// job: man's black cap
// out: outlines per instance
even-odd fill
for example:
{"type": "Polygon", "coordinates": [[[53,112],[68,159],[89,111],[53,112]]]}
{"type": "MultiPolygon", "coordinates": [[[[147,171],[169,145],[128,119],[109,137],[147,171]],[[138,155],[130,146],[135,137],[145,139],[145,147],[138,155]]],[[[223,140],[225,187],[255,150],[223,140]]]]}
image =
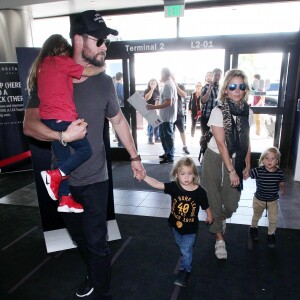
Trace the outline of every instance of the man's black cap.
{"type": "Polygon", "coordinates": [[[70,38],[73,38],[75,34],[81,35],[86,34],[87,34],[96,38],[104,38],[111,34],[116,36],[117,34],[118,36],[118,31],[107,27],[99,11],[92,10],[88,10],[78,14],[71,22],[70,34],[70,38]]]}

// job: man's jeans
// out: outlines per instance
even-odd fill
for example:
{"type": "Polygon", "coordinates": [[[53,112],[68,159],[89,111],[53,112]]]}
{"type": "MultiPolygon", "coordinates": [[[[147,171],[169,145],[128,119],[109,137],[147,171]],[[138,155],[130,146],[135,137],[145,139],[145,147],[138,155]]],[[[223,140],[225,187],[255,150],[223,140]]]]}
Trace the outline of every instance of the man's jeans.
{"type": "Polygon", "coordinates": [[[97,183],[83,186],[70,186],[70,190],[75,200],[84,207],[84,213],[80,214],[61,214],[72,239],[76,244],[87,267],[88,275],[92,281],[95,292],[99,299],[110,299],[110,281],[111,271],[110,250],[107,241],[107,206],[109,187],[108,179],[107,181],[97,183]]]}
{"type": "Polygon", "coordinates": [[[159,130],[162,146],[166,155],[167,159],[174,161],[174,130],[173,128],[174,126],[172,122],[164,122],[159,126],[159,130]]]}

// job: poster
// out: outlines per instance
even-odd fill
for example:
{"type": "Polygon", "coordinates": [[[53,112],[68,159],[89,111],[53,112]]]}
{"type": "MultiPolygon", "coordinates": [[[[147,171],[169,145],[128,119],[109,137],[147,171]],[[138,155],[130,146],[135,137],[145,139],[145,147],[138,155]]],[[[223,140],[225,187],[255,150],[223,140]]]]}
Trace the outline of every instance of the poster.
{"type": "Polygon", "coordinates": [[[29,147],[27,139],[23,133],[23,126],[24,110],[23,99],[19,77],[18,67],[17,63],[0,63],[0,169],[7,164],[5,162],[11,163],[18,162],[18,160],[22,160],[23,154],[28,154],[29,147]]]}

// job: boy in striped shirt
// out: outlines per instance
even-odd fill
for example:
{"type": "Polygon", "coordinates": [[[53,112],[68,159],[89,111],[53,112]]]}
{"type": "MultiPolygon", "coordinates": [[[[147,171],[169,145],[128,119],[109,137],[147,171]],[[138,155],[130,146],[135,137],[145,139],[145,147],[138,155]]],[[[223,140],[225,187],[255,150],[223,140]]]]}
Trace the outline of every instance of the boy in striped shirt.
{"type": "Polygon", "coordinates": [[[269,222],[268,231],[268,240],[267,238],[268,247],[273,248],[275,247],[275,235],[278,219],[278,208],[279,190],[281,191],[281,195],[285,196],[285,183],[286,179],[283,171],[279,169],[280,153],[278,149],[274,147],[270,147],[261,154],[259,161],[259,167],[250,170],[250,177],[256,180],[256,191],[253,198],[253,215],[250,230],[250,237],[254,240],[258,240],[258,222],[265,208],[268,212],[268,218],[269,222]]]}

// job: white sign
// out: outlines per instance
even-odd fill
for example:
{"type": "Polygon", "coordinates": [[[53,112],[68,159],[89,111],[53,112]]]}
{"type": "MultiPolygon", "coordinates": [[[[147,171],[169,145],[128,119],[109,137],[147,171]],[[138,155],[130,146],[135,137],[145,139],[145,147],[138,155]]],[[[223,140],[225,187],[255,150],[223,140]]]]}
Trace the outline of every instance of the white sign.
{"type": "Polygon", "coordinates": [[[128,102],[144,117],[153,128],[157,127],[159,125],[163,122],[161,118],[158,115],[155,110],[149,110],[146,108],[147,102],[142,96],[140,96],[138,92],[135,92],[128,100],[128,102]]]}

